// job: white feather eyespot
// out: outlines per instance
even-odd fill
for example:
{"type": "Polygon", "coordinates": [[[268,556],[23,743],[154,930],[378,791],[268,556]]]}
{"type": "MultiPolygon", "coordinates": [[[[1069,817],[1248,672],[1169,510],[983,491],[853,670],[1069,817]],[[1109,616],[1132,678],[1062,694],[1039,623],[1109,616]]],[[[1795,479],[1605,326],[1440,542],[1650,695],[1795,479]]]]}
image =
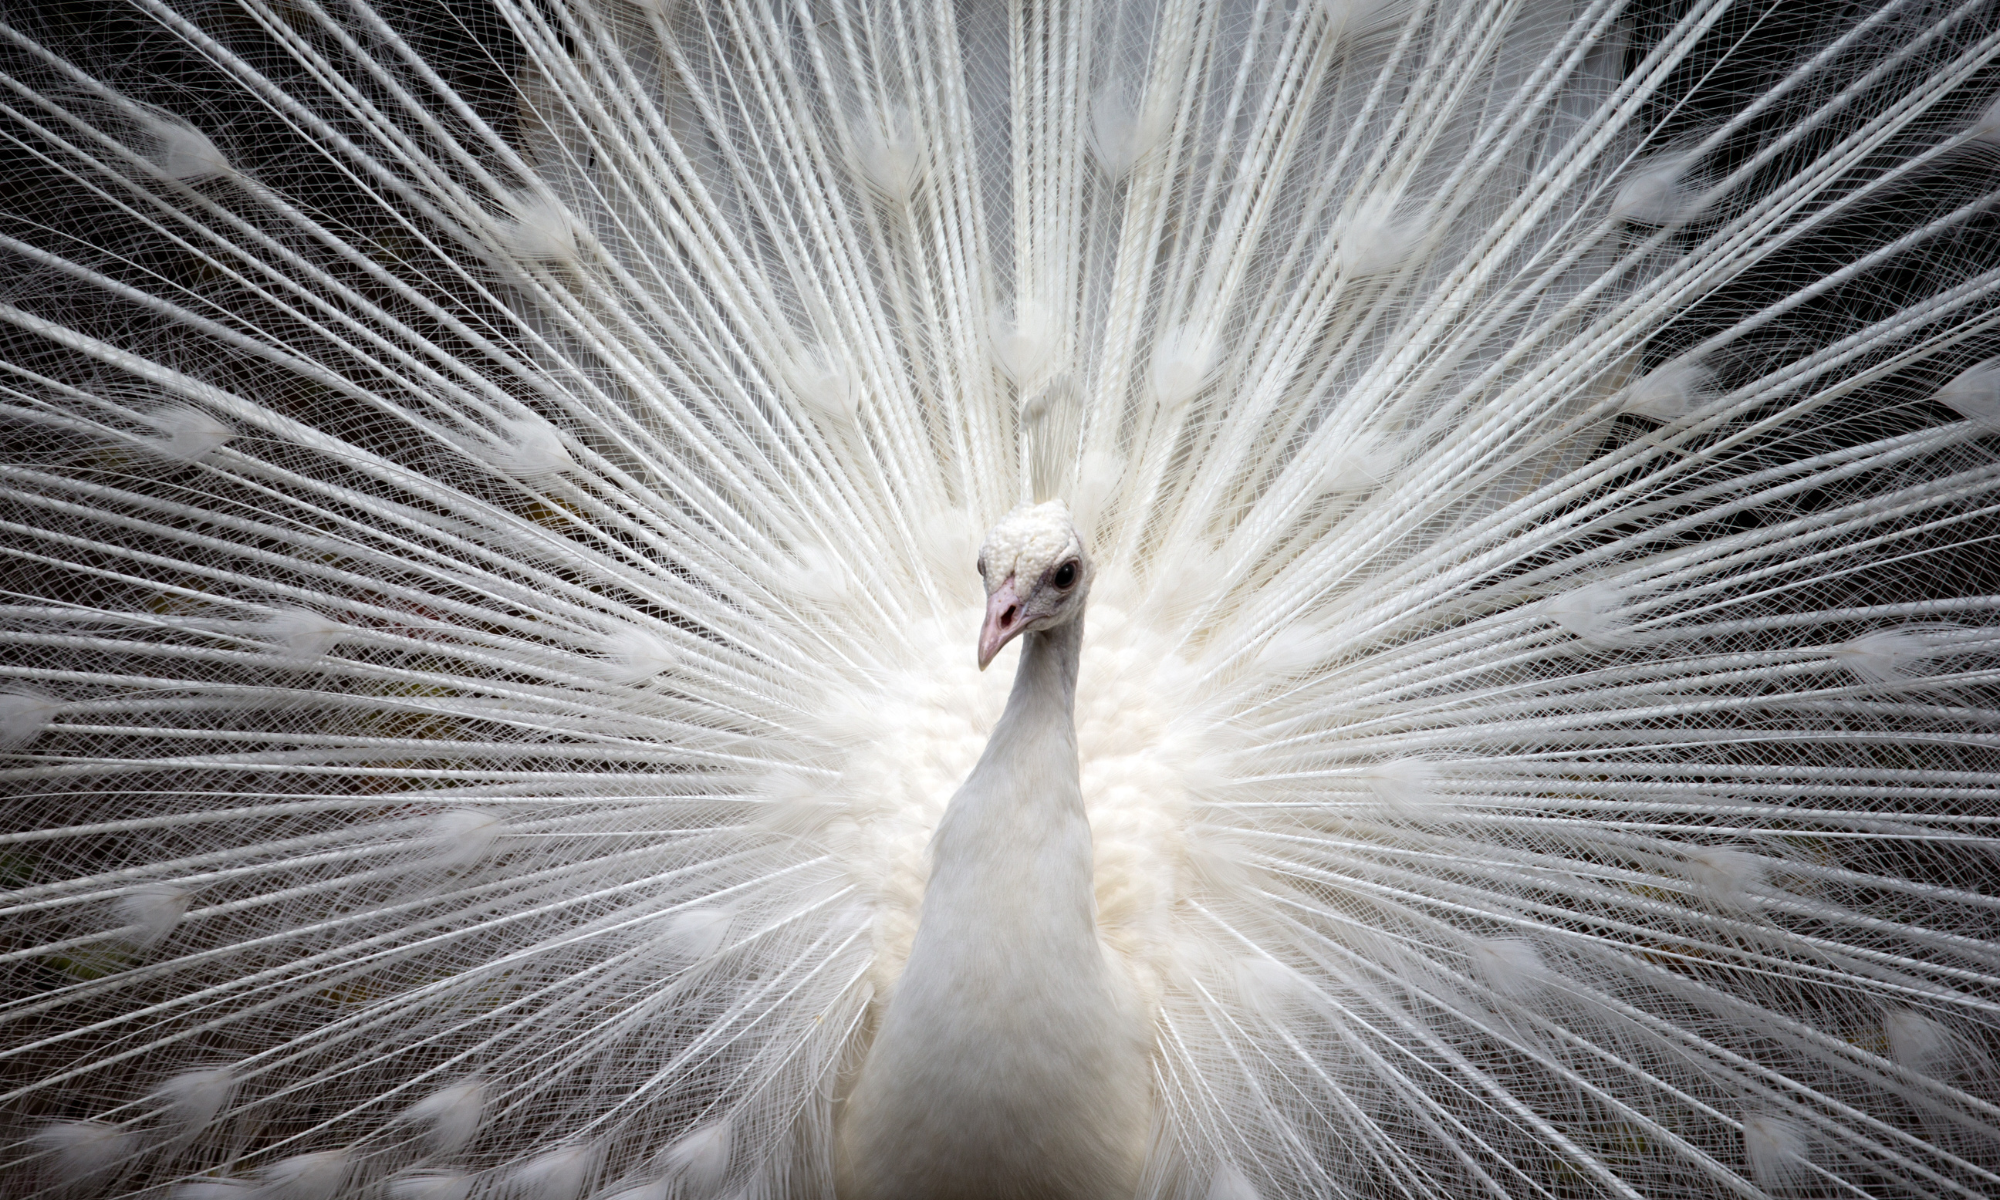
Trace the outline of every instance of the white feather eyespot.
{"type": "Polygon", "coordinates": [[[1257,651],[1256,666],[1279,676],[1293,676],[1309,672],[1317,667],[1332,653],[1334,648],[1325,632],[1305,623],[1299,623],[1280,629],[1257,651]]]}
{"type": "Polygon", "coordinates": [[[1304,1006],[1316,1009],[1323,1007],[1323,1001],[1313,983],[1297,970],[1262,955],[1252,955],[1237,959],[1235,978],[1237,991],[1254,1011],[1275,1023],[1286,1024],[1293,1018],[1294,1010],[1304,1006]]]}
{"type": "Polygon", "coordinates": [[[1965,131],[1969,139],[1989,142],[2000,140],[2000,98],[1995,98],[1972,121],[1965,131]]]}
{"type": "MultiPolygon", "coordinates": [[[[1970,1031],[1964,1023],[1934,1018],[1906,1008],[1891,1008],[1883,1015],[1882,1032],[1891,1059],[1900,1066],[1942,1080],[1961,1079],[1968,1071],[1976,1078],[1990,1072],[1994,1065],[1994,1058],[1983,1045],[1967,1035],[1970,1031]]],[[[1939,1011],[1937,1018],[1946,1018],[1952,1015],[1939,1011]]]]}
{"type": "Polygon", "coordinates": [[[480,1129],[485,1114],[486,1090],[482,1080],[469,1079],[432,1093],[405,1110],[404,1119],[427,1126],[433,1148],[440,1154],[454,1154],[471,1142],[480,1129]]]}
{"type": "Polygon", "coordinates": [[[1527,939],[1502,937],[1478,940],[1469,947],[1469,956],[1475,975],[1496,992],[1511,998],[1527,997],[1539,992],[1549,981],[1550,971],[1533,943],[1527,939]]]}
{"type": "Polygon", "coordinates": [[[802,544],[794,548],[791,562],[787,565],[785,582],[794,594],[809,602],[824,605],[839,604],[849,593],[854,583],[849,568],[838,557],[821,546],[802,544]]]}
{"type": "Polygon", "coordinates": [[[1945,647],[1934,644],[1925,632],[1914,629],[1891,629],[1873,632],[1832,647],[1835,660],[1848,669],[1859,681],[1870,684],[1892,684],[1921,675],[1927,661],[1945,647]]]}
{"type": "Polygon", "coordinates": [[[1769,1114],[1753,1114],[1744,1116],[1742,1123],[1744,1153],[1753,1179],[1767,1191],[1783,1194],[1808,1170],[1810,1145],[1800,1127],[1789,1119],[1769,1114]]]}
{"type": "Polygon", "coordinates": [[[1541,609],[1556,626],[1587,644],[1601,647],[1617,644],[1628,620],[1622,610],[1627,598],[1624,592],[1614,584],[1602,580],[1587,582],[1562,592],[1544,602],[1541,609]]]}
{"type": "Polygon", "coordinates": [[[102,96],[104,115],[119,141],[163,178],[178,184],[197,184],[216,179],[236,177],[236,170],[228,155],[219,148],[210,135],[179,114],[129,96],[106,93],[102,96]]]}
{"type": "Polygon", "coordinates": [[[153,945],[168,936],[179,923],[192,902],[192,894],[187,889],[166,883],[156,883],[135,888],[119,899],[121,920],[135,931],[128,935],[134,945],[142,948],[153,945]]]}
{"type": "Polygon", "coordinates": [[[1648,225],[1667,225],[1689,220],[1699,215],[1706,204],[1699,185],[1690,178],[1690,163],[1683,155],[1667,155],[1633,164],[1624,174],[1611,202],[1610,213],[1612,219],[1648,225]]]}
{"type": "Polygon", "coordinates": [[[989,332],[995,360],[1010,380],[1020,387],[1054,369],[1058,338],[1052,316],[1046,307],[1031,300],[1018,300],[1010,312],[994,312],[989,320],[989,332]]]}
{"type": "Polygon", "coordinates": [[[559,430],[551,423],[537,416],[527,415],[506,420],[494,433],[466,440],[463,444],[469,451],[501,473],[525,481],[544,481],[577,466],[559,430]]]}
{"type": "Polygon", "coordinates": [[[821,344],[795,349],[781,364],[783,381],[793,397],[815,418],[838,428],[850,427],[857,420],[863,389],[860,374],[849,359],[837,349],[821,344]]]}
{"type": "Polygon", "coordinates": [[[661,633],[634,625],[622,625],[605,634],[596,668],[612,682],[631,684],[641,683],[673,670],[680,664],[681,656],[661,633]]]}
{"type": "Polygon", "coordinates": [[[234,169],[228,157],[206,133],[185,122],[155,115],[144,124],[144,155],[163,174],[177,181],[189,183],[234,175],[234,169]]]}
{"type": "Polygon", "coordinates": [[[908,106],[897,105],[878,115],[859,115],[849,124],[856,168],[871,189],[886,202],[899,205],[908,202],[924,178],[928,164],[921,131],[908,106]]]}
{"type": "Polygon", "coordinates": [[[671,1174],[677,1176],[685,1193],[691,1196],[709,1196],[727,1175],[733,1146],[734,1128],[731,1122],[725,1119],[712,1122],[681,1136],[660,1155],[661,1164],[671,1174]]]}
{"type": "Polygon", "coordinates": [[[703,960],[714,954],[722,945],[729,932],[732,914],[726,907],[702,904],[676,913],[666,923],[665,942],[679,958],[694,961],[703,960]]]}
{"type": "Polygon", "coordinates": [[[1918,1070],[1927,1070],[1946,1063],[1957,1056],[1959,1048],[1956,1040],[1947,1028],[1930,1018],[1907,1009],[1891,1009],[1883,1018],[1883,1032],[1891,1057],[1901,1065],[1918,1070]]]}
{"type": "Polygon", "coordinates": [[[1936,401],[1950,408],[1976,430],[1989,431],[2000,427],[2000,359],[1988,359],[1967,368],[1941,386],[1933,396],[1936,401]]]}
{"type": "Polygon", "coordinates": [[[560,1148],[540,1155],[519,1167],[513,1175],[513,1183],[528,1200],[577,1200],[595,1171],[597,1151],[587,1144],[560,1148]]]}
{"type": "Polygon", "coordinates": [[[1303,461],[1318,472],[1318,486],[1331,494],[1346,495],[1370,491],[1388,481],[1400,464],[1402,450],[1390,440],[1364,433],[1347,440],[1332,451],[1303,461]]]}
{"type": "Polygon", "coordinates": [[[432,1169],[405,1172],[387,1181],[387,1191],[391,1200],[468,1200],[476,1177],[468,1174],[432,1169]]]}
{"type": "Polygon", "coordinates": [[[1043,386],[1021,394],[1020,414],[1024,424],[1031,426],[1054,415],[1072,413],[1080,407],[1081,401],[1078,387],[1070,376],[1062,373],[1047,381],[1043,386]]]}
{"type": "Polygon", "coordinates": [[[1445,805],[1445,796],[1439,787],[1445,776],[1437,763],[1418,758],[1402,758],[1371,765],[1360,776],[1393,816],[1420,819],[1438,814],[1445,805]]]}
{"type": "Polygon", "coordinates": [[[150,421],[160,433],[160,439],[154,443],[162,454],[174,459],[189,462],[200,462],[221,448],[237,435],[235,428],[207,411],[193,406],[181,405],[162,408],[150,413],[150,421]]]}
{"type": "Polygon", "coordinates": [[[1090,106],[1090,148],[1101,170],[1113,181],[1121,179],[1160,145],[1171,124],[1172,112],[1164,97],[1150,95],[1142,98],[1136,85],[1114,78],[1109,80],[1092,96],[1090,106]]]}
{"type": "Polygon", "coordinates": [[[1186,406],[1212,382],[1217,365],[1218,349],[1214,338],[1206,331],[1190,322],[1165,331],[1155,342],[1151,357],[1151,383],[1154,396],[1161,409],[1173,413],[1186,406]]]}
{"type": "Polygon", "coordinates": [[[585,228],[572,210],[555,196],[539,190],[528,190],[511,195],[504,200],[504,216],[489,218],[483,232],[486,241],[503,259],[526,264],[555,265],[580,263],[585,228]]]}
{"type": "Polygon", "coordinates": [[[217,1177],[184,1181],[174,1185],[170,1194],[173,1200],[262,1200],[258,1186],[253,1180],[217,1177]]]}
{"type": "Polygon", "coordinates": [[[258,1200],[333,1200],[342,1195],[356,1165],[345,1151],[331,1150],[293,1155],[280,1160],[263,1169],[259,1177],[258,1200]]]}
{"type": "Polygon", "coordinates": [[[1416,220],[1399,214],[1397,197],[1387,192],[1376,192],[1363,197],[1336,233],[1337,260],[1344,275],[1355,278],[1363,278],[1395,270],[1411,259],[1423,242],[1426,232],[1416,220]]]}
{"type": "Polygon", "coordinates": [[[474,866],[485,859],[504,830],[505,822],[501,815],[485,809],[449,809],[429,819],[420,843],[425,849],[424,864],[432,869],[463,870],[474,866]]]}
{"type": "Polygon", "coordinates": [[[1205,1200],[1263,1200],[1261,1193],[1244,1173],[1235,1165],[1225,1162],[1217,1166],[1211,1177],[1205,1200]]]}
{"type": "Polygon", "coordinates": [[[275,611],[260,624],[260,632],[274,641],[286,657],[302,663],[324,657],[343,641],[360,632],[354,627],[309,609],[301,608],[286,608],[275,611]]]}
{"type": "Polygon", "coordinates": [[[31,743],[42,733],[61,710],[59,704],[52,698],[40,693],[23,690],[0,691],[0,751],[19,749],[31,743]]]}
{"type": "Polygon", "coordinates": [[[226,1065],[185,1071],[170,1078],[158,1089],[157,1095],[167,1101],[174,1120],[188,1131],[197,1131],[211,1124],[228,1104],[238,1083],[235,1072],[226,1065]]]}
{"type": "Polygon", "coordinates": [[[1327,24],[1326,29],[1328,38],[1341,38],[1367,33],[1381,25],[1385,18],[1393,19],[1400,7],[1392,0],[1324,0],[1319,7],[1326,14],[1327,24]]]}
{"type": "Polygon", "coordinates": [[[1078,528],[1088,531],[1095,527],[1116,493],[1125,468],[1124,462],[1112,452],[1092,449],[1084,452],[1078,463],[1075,486],[1069,503],[1078,528]]]}
{"type": "Polygon", "coordinates": [[[1762,856],[1743,850],[1721,847],[1689,851],[1680,867],[1681,874],[1710,901],[1733,905],[1744,901],[1746,892],[1762,886],[1771,862],[1762,856]]]}
{"type": "Polygon", "coordinates": [[[34,1141],[41,1152],[47,1156],[53,1175],[61,1184],[78,1185],[121,1165],[136,1147],[137,1139],[134,1134],[113,1124],[91,1120],[74,1120],[46,1124],[35,1134],[34,1141]]]}
{"type": "Polygon", "coordinates": [[[1676,421],[1694,411],[1702,402],[1715,377],[1712,370],[1695,361],[1677,360],[1656,368],[1631,385],[1623,394],[1621,408],[1626,412],[1663,421],[1676,421]]]}

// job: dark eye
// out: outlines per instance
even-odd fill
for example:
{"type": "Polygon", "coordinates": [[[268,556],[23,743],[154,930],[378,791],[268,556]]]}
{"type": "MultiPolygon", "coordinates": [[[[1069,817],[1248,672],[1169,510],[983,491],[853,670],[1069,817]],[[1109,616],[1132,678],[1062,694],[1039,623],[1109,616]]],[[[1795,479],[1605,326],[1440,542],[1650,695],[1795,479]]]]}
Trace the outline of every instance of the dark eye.
{"type": "Polygon", "coordinates": [[[978,560],[976,564],[976,572],[983,578],[986,574],[986,562],[982,555],[978,560]]]}
{"type": "Polygon", "coordinates": [[[1074,585],[1077,579],[1078,567],[1076,562],[1072,560],[1059,567],[1052,577],[1052,583],[1059,589],[1066,590],[1074,585]]]}

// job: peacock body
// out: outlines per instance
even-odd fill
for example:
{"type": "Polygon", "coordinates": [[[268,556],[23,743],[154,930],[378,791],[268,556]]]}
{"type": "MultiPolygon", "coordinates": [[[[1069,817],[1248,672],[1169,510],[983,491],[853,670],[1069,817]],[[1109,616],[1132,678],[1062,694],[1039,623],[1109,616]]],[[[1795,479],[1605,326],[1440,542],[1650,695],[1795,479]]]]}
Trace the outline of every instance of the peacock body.
{"type": "Polygon", "coordinates": [[[1092,834],[1079,776],[1073,712],[1091,565],[1064,505],[1054,502],[1009,513],[981,548],[978,568],[989,592],[977,656],[983,669],[1010,640],[1024,638],[1015,684],[982,755],[936,824],[918,930],[837,1120],[844,1194],[887,1197],[1087,1197],[1134,1194],[1149,1118],[1146,1023],[1127,974],[1098,931],[1092,834]]]}
{"type": "Polygon", "coordinates": [[[1731,0],[973,2],[138,0],[106,14],[12,12],[0,26],[0,378],[4,576],[0,1178],[10,1194],[229,1200],[678,1200],[696,1197],[1983,1197],[2000,1190],[2000,853],[1992,538],[2000,529],[2000,15],[1989,5],[1899,1],[1826,15],[1731,0]],[[989,598],[1055,569],[1072,533],[1090,609],[991,653],[989,598]],[[994,546],[1038,567],[996,579],[994,546]]]}

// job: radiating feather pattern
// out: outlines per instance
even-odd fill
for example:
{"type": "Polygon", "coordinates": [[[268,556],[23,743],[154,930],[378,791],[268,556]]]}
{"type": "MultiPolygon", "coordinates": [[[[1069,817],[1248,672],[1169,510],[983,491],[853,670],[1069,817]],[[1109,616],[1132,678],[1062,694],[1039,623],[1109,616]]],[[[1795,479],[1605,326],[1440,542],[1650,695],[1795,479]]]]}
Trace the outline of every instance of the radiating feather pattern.
{"type": "Polygon", "coordinates": [[[6,684],[8,1177],[26,1194],[517,1196],[830,1194],[830,1124],[915,925],[930,826],[982,747],[1009,670],[973,667],[979,534],[1024,495],[1067,499],[1103,568],[1090,613],[1077,717],[1105,937],[1154,1007],[1157,1128],[1145,1185],[1154,1196],[1990,1195],[1996,1188],[1992,417],[1995,22],[1990,6],[1893,4],[1823,23],[1720,0],[1669,11],[1611,3],[383,5],[136,5],[111,32],[159,64],[153,76],[49,22],[8,26],[4,107],[6,684]]]}

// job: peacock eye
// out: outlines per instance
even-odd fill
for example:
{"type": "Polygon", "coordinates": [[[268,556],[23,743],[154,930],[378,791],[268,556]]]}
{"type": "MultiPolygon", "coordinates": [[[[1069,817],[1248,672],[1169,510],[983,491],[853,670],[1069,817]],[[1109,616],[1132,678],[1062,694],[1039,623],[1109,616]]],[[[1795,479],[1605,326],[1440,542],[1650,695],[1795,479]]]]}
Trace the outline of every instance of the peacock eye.
{"type": "Polygon", "coordinates": [[[1066,590],[1075,584],[1077,576],[1077,563],[1073,560],[1059,567],[1052,577],[1052,582],[1057,588],[1066,590]]]}

